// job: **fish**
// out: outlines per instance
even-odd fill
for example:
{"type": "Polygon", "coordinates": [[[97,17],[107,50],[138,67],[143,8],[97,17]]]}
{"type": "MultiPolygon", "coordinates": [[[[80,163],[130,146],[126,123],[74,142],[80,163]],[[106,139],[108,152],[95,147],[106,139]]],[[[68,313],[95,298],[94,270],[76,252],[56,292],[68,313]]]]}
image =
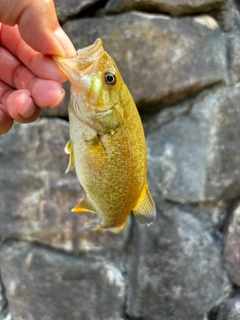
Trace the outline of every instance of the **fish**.
{"type": "Polygon", "coordinates": [[[82,230],[94,230],[107,229],[111,231],[118,232],[124,228],[127,219],[131,212],[144,225],[151,225],[154,221],[156,214],[155,205],[147,184],[147,158],[145,137],[140,117],[137,108],[131,95],[121,76],[116,64],[112,57],[104,50],[102,40],[99,38],[91,45],[77,51],[75,58],[65,58],[58,56],[52,56],[55,62],[70,81],[70,99],[68,107],[70,140],[66,144],[65,151],[69,156],[69,162],[66,173],[75,168],[78,179],[85,192],[85,196],[76,207],[72,208],[72,212],[89,212],[98,214],[102,217],[100,224],[88,226],[82,230]]]}

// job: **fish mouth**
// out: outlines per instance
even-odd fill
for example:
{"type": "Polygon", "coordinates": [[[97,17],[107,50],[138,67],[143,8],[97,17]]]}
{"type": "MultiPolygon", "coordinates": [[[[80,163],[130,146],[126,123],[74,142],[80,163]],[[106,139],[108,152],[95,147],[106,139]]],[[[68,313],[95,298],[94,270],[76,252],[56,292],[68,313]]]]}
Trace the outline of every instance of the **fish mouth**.
{"type": "Polygon", "coordinates": [[[73,76],[77,71],[78,75],[78,80],[79,78],[79,74],[81,78],[84,74],[84,71],[92,65],[101,57],[104,52],[102,41],[99,37],[93,44],[89,46],[82,49],[80,49],[75,53],[77,53],[76,57],[72,58],[65,58],[58,56],[53,56],[53,58],[55,62],[58,66],[65,74],[69,79],[72,83],[75,79],[76,81],[76,76],[73,76]]]}
{"type": "Polygon", "coordinates": [[[81,49],[77,50],[76,65],[79,71],[83,70],[87,68],[102,56],[103,52],[104,52],[102,40],[99,37],[93,44],[85,48],[81,49]]]}
{"type": "Polygon", "coordinates": [[[93,58],[95,57],[96,58],[100,56],[103,52],[103,44],[101,39],[99,37],[93,44],[89,46],[82,49],[79,49],[77,52],[77,56],[81,56],[81,58],[82,58],[86,56],[87,59],[89,55],[90,56],[93,58]]]}

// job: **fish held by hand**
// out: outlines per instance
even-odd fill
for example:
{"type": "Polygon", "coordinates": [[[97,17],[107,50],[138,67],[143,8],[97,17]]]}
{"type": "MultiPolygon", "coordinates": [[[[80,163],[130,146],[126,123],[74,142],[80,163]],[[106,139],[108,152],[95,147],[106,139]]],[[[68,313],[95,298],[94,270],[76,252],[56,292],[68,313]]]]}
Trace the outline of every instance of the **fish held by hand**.
{"type": "Polygon", "coordinates": [[[147,185],[147,162],[145,138],[140,118],[134,102],[122,78],[114,61],[103,48],[101,39],[97,39],[94,44],[83,49],[78,50],[75,58],[68,59],[54,56],[54,60],[59,67],[67,76],[70,82],[70,101],[68,106],[70,135],[70,141],[66,144],[65,151],[69,156],[69,163],[66,173],[75,167],[78,178],[86,194],[84,198],[72,211],[77,212],[93,212],[101,215],[102,219],[100,225],[87,228],[92,230],[109,229],[116,232],[122,230],[131,211],[142,224],[151,225],[154,221],[156,213],[155,205],[147,185]]]}

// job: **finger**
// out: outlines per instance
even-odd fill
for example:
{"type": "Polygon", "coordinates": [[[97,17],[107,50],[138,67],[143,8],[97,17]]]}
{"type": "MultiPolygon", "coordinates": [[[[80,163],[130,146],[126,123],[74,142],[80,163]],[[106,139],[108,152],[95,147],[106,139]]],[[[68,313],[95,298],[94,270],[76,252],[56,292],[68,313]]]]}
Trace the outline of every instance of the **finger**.
{"type": "Polygon", "coordinates": [[[35,121],[39,116],[40,114],[40,109],[34,102],[31,96],[30,91],[26,89],[16,90],[8,89],[10,90],[7,90],[2,98],[2,103],[7,109],[10,116],[11,117],[17,121],[21,123],[27,123],[35,121]]]}
{"type": "Polygon", "coordinates": [[[15,57],[10,54],[9,53],[7,50],[2,47],[0,47],[0,70],[3,72],[0,72],[0,79],[4,81],[6,83],[11,86],[13,86],[12,75],[14,71],[19,63],[15,57]]]}
{"type": "Polygon", "coordinates": [[[21,64],[19,60],[15,58],[12,54],[2,47],[0,47],[0,69],[1,71],[0,76],[0,80],[7,84],[13,88],[27,88],[31,80],[33,80],[35,77],[33,73],[21,64]]]}
{"type": "MultiPolygon", "coordinates": [[[[64,98],[65,92],[62,87],[60,83],[55,81],[36,78],[33,73],[24,66],[4,48],[0,47],[0,68],[3,72],[0,73],[0,78],[4,83],[9,85],[4,87],[5,91],[11,89],[8,87],[20,89],[29,89],[31,97],[36,105],[43,108],[49,106],[54,107],[60,104],[64,98]]],[[[1,96],[3,96],[3,88],[1,96]]]]}
{"type": "MultiPolygon", "coordinates": [[[[12,27],[4,25],[2,25],[0,36],[0,42],[9,52],[9,56],[11,52],[11,54],[16,57],[25,65],[37,76],[44,79],[48,79],[63,82],[67,80],[66,76],[59,69],[54,62],[51,57],[41,54],[35,51],[24,42],[21,37],[17,26],[12,27]]],[[[1,58],[3,66],[4,69],[4,60],[2,59],[7,59],[7,53],[1,58]]]]}
{"type": "Polygon", "coordinates": [[[48,80],[43,80],[35,78],[31,83],[29,87],[33,99],[38,106],[42,108],[49,107],[53,108],[59,105],[63,100],[65,95],[65,91],[64,90],[60,84],[54,81],[48,80]]]}
{"type": "Polygon", "coordinates": [[[75,50],[71,42],[59,25],[57,18],[53,0],[13,0],[9,1],[0,1],[0,21],[11,26],[18,24],[19,26],[20,33],[24,40],[35,50],[45,54],[49,54],[72,57],[76,55],[75,50]]]}
{"type": "Polygon", "coordinates": [[[10,116],[7,110],[7,108],[0,104],[0,134],[3,134],[9,131],[11,128],[13,124],[13,120],[10,116]]]}
{"type": "Polygon", "coordinates": [[[14,85],[18,89],[28,89],[34,102],[37,106],[42,108],[49,107],[53,108],[59,105],[63,100],[65,96],[65,91],[60,83],[56,81],[48,80],[44,80],[36,77],[25,67],[20,65],[15,71],[13,78],[14,85]]]}

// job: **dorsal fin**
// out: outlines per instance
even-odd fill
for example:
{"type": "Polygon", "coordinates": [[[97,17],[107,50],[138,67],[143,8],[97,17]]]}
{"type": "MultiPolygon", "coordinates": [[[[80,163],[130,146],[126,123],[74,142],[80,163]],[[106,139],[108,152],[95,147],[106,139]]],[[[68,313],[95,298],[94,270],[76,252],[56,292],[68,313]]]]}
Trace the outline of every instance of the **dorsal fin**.
{"type": "Polygon", "coordinates": [[[71,140],[69,140],[66,145],[64,150],[66,154],[69,154],[69,163],[67,168],[65,172],[66,173],[67,173],[72,170],[75,166],[74,155],[73,151],[72,144],[71,140]]]}
{"type": "Polygon", "coordinates": [[[140,196],[138,201],[136,205],[132,210],[136,218],[143,224],[147,225],[151,225],[154,221],[156,215],[156,211],[155,204],[153,200],[147,185],[146,183],[145,185],[140,196]]]}
{"type": "Polygon", "coordinates": [[[87,196],[85,196],[79,204],[70,211],[75,212],[89,212],[96,213],[94,208],[90,202],[87,198],[87,196]]]}

